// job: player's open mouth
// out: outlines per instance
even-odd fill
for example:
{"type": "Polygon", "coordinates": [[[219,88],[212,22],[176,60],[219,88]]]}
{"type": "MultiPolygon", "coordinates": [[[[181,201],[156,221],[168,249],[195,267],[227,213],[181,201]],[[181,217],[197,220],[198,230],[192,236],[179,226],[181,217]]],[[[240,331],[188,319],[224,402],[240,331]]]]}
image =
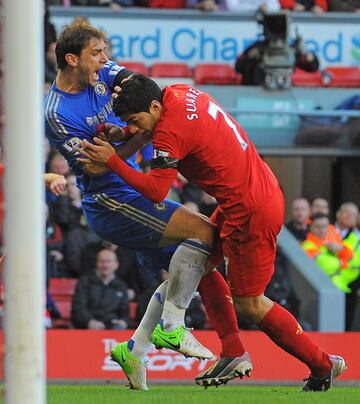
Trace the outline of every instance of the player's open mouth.
{"type": "Polygon", "coordinates": [[[99,73],[98,75],[99,70],[95,71],[92,75],[92,79],[95,81],[97,81],[99,78],[99,73]]]}

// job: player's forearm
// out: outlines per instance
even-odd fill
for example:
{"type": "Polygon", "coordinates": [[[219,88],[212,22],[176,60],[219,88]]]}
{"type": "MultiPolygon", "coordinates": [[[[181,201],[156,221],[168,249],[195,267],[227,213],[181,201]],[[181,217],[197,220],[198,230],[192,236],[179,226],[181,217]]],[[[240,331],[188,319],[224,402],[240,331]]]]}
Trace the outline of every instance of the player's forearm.
{"type": "Polygon", "coordinates": [[[130,186],[152,201],[158,203],[164,200],[174,179],[172,177],[166,178],[161,177],[161,179],[150,174],[145,174],[135,170],[130,167],[118,156],[115,154],[107,161],[107,166],[118,175],[124,179],[130,186]]]}
{"type": "Polygon", "coordinates": [[[115,149],[117,154],[121,159],[126,160],[130,158],[130,157],[149,143],[149,142],[144,139],[144,137],[135,135],[125,142],[120,145],[115,149]]]}

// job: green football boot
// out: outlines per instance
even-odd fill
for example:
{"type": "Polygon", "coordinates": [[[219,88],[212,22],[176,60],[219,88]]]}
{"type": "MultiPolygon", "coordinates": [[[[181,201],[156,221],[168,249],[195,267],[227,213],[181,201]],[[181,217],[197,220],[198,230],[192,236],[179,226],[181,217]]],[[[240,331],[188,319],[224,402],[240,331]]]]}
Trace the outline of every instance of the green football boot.
{"type": "Polygon", "coordinates": [[[194,357],[200,359],[209,359],[213,358],[213,354],[197,340],[189,330],[183,326],[178,327],[172,331],[167,332],[163,330],[159,323],[152,334],[152,341],[157,349],[167,348],[181,353],[186,357],[194,357]]]}
{"type": "Polygon", "coordinates": [[[131,389],[142,390],[148,390],[146,383],[146,368],[144,362],[132,355],[128,347],[128,342],[123,342],[118,344],[112,349],[111,354],[111,359],[120,365],[129,381],[131,389]]]}

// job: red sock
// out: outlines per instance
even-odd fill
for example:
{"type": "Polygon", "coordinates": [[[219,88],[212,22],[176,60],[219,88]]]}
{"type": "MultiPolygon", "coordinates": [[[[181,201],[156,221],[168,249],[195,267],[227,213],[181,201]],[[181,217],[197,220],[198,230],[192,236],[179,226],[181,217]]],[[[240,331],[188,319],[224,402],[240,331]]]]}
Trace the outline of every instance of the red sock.
{"type": "Polygon", "coordinates": [[[222,276],[218,271],[215,271],[202,278],[198,288],[201,295],[202,301],[208,315],[210,322],[216,331],[222,343],[222,356],[227,357],[235,357],[244,355],[245,350],[241,341],[240,338],[236,315],[232,301],[230,289],[222,276]]]}
{"type": "Polygon", "coordinates": [[[274,305],[261,321],[259,325],[262,331],[267,334],[271,340],[287,352],[297,358],[308,366],[315,377],[323,377],[327,375],[331,369],[332,365],[328,354],[321,350],[319,346],[315,344],[308,334],[304,332],[294,317],[285,309],[276,303],[274,305]]]}

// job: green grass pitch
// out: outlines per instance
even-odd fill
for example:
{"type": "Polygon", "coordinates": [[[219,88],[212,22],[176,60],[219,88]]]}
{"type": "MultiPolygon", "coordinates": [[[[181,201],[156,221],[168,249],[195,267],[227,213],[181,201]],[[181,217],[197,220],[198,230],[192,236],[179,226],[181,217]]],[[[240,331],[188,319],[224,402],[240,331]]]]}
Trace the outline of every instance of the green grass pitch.
{"type": "Polygon", "coordinates": [[[178,386],[171,385],[165,386],[150,386],[150,390],[146,392],[129,390],[123,385],[49,385],[47,404],[133,404],[142,403],[149,404],[154,403],[158,404],[199,403],[209,404],[222,403],[229,404],[236,403],[295,404],[318,403],[335,404],[342,403],[360,403],[360,387],[333,387],[328,392],[306,393],[301,391],[301,387],[275,386],[224,386],[217,388],[210,388],[206,390],[197,386],[182,385],[178,386]]]}

